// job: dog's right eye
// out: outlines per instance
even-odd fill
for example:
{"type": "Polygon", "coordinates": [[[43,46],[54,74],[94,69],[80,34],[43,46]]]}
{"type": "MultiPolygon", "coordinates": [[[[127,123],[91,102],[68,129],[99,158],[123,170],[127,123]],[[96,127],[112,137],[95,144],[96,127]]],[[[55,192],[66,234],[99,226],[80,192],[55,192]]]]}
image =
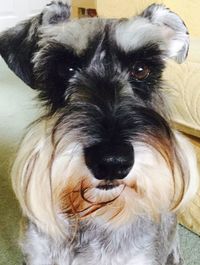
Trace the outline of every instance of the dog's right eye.
{"type": "Polygon", "coordinates": [[[58,72],[59,76],[65,79],[69,79],[74,74],[76,70],[76,66],[66,66],[65,64],[61,64],[57,66],[58,72]]]}
{"type": "Polygon", "coordinates": [[[69,74],[74,74],[75,70],[75,68],[73,67],[69,67],[68,66],[67,71],[69,74]]]}

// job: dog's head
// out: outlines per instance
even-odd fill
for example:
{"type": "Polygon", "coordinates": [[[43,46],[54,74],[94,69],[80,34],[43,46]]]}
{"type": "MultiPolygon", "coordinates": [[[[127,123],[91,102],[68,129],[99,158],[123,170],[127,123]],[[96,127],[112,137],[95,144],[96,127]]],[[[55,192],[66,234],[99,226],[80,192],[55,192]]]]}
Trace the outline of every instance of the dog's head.
{"type": "Polygon", "coordinates": [[[151,5],[142,14],[130,19],[91,19],[69,20],[69,5],[53,2],[45,8],[41,14],[0,35],[0,52],[10,68],[25,82],[34,89],[38,89],[40,98],[47,106],[47,115],[35,124],[25,138],[13,170],[13,178],[14,188],[26,215],[45,225],[51,223],[59,214],[66,219],[70,217],[77,217],[81,219],[92,216],[110,223],[119,224],[129,222],[134,215],[146,214],[156,217],[162,212],[178,207],[184,199],[188,189],[189,175],[184,169],[183,160],[187,163],[180,153],[176,138],[167,121],[167,112],[162,94],[162,73],[167,59],[171,58],[180,63],[184,61],[188,52],[189,40],[187,30],[182,20],[173,12],[161,5],[151,5]]]}

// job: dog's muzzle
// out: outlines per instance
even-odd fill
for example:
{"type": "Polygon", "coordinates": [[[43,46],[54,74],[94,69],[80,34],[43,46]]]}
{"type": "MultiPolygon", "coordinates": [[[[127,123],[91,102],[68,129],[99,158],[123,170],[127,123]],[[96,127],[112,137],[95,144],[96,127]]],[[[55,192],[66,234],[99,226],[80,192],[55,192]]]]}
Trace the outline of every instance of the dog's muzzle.
{"type": "Polygon", "coordinates": [[[87,166],[91,171],[96,179],[103,180],[107,183],[114,183],[114,180],[118,180],[122,179],[126,177],[130,171],[134,163],[134,150],[131,144],[126,143],[114,144],[104,142],[84,149],[85,157],[85,161],[87,166]]]}

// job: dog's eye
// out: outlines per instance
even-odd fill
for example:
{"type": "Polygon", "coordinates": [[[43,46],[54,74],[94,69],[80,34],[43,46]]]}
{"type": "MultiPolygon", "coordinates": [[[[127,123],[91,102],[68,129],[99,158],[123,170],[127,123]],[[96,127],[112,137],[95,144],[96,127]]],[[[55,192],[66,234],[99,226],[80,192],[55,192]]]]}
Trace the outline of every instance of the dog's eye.
{"type": "Polygon", "coordinates": [[[145,79],[149,76],[150,72],[150,70],[147,65],[146,65],[142,63],[136,63],[130,71],[130,74],[131,78],[135,79],[140,81],[145,79]]]}
{"type": "Polygon", "coordinates": [[[75,72],[75,68],[71,67],[69,67],[68,66],[67,71],[69,74],[73,74],[75,72]]]}
{"type": "Polygon", "coordinates": [[[57,66],[59,76],[65,78],[69,78],[75,73],[76,69],[76,68],[72,66],[67,66],[66,68],[66,66],[62,64],[57,66]]]}

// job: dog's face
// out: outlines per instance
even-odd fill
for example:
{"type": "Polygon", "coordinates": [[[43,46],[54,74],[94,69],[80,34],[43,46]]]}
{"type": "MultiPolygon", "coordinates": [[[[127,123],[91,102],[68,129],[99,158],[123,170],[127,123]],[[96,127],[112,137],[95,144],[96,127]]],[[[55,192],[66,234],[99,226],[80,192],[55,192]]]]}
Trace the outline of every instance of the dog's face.
{"type": "Polygon", "coordinates": [[[162,74],[167,58],[171,58],[180,63],[186,58],[188,50],[188,35],[186,27],[179,17],[161,5],[152,5],[140,15],[130,19],[115,20],[109,19],[94,19],[68,20],[69,12],[68,6],[60,3],[53,3],[44,9],[42,14],[8,31],[0,36],[0,53],[13,71],[30,86],[39,91],[39,96],[46,105],[48,114],[36,124],[25,139],[19,158],[20,164],[14,168],[18,176],[13,186],[26,214],[30,217],[45,223],[52,219],[49,213],[52,208],[66,218],[73,216],[84,218],[92,215],[102,220],[116,224],[126,223],[136,215],[145,213],[155,217],[172,206],[180,204],[184,188],[184,180],[181,172],[182,168],[173,133],[168,125],[165,106],[162,94],[162,74]]]}

